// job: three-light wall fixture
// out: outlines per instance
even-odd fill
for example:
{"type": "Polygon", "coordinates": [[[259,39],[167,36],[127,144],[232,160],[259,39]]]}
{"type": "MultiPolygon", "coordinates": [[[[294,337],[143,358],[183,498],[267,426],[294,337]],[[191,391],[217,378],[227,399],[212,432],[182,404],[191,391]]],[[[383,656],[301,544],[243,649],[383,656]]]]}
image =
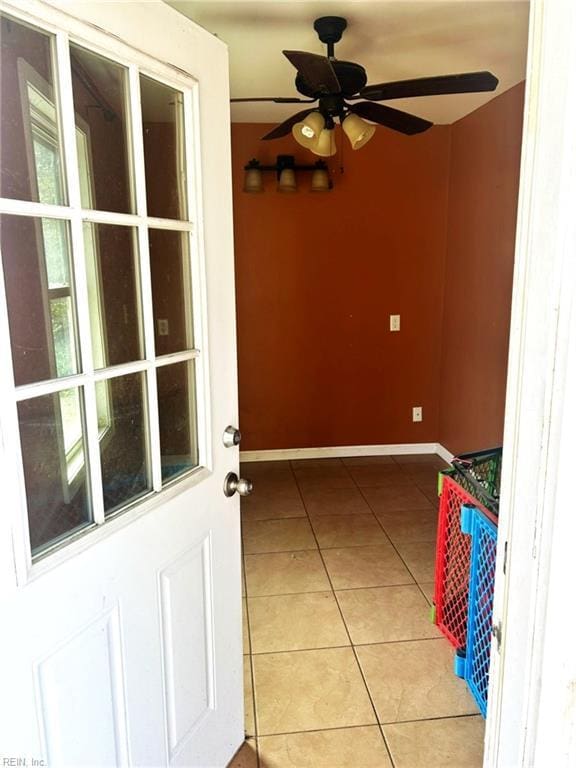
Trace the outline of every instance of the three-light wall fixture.
{"type": "Polygon", "coordinates": [[[263,172],[276,172],[277,180],[277,192],[289,193],[297,191],[296,172],[312,172],[310,191],[315,192],[326,192],[333,188],[326,163],[320,160],[313,164],[296,164],[294,156],[290,155],[277,155],[276,165],[263,165],[256,159],[251,160],[244,167],[245,174],[243,192],[254,193],[262,193],[264,188],[263,179],[263,172]]]}

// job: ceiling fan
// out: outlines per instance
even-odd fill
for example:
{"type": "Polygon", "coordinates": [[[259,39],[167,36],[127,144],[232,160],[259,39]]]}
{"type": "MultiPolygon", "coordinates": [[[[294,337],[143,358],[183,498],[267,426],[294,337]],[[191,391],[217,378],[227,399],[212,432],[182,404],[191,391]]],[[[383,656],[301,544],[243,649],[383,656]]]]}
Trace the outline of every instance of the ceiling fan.
{"type": "Polygon", "coordinates": [[[369,141],[375,131],[375,123],[407,135],[419,133],[431,127],[430,121],[376,102],[409,97],[493,91],[498,86],[498,79],[491,73],[486,71],[438,76],[368,85],[366,71],[360,64],[335,59],[334,46],[340,40],[347,25],[346,19],[334,15],[316,19],[314,26],[321,42],[327,45],[327,56],[306,52],[286,50],[282,52],[297,71],[295,82],[297,92],[307,98],[287,97],[233,98],[231,102],[318,103],[293,115],[264,136],[262,140],[273,140],[292,133],[298,143],[320,156],[330,156],[336,153],[334,134],[335,119],[339,120],[354,149],[358,149],[369,141]]]}

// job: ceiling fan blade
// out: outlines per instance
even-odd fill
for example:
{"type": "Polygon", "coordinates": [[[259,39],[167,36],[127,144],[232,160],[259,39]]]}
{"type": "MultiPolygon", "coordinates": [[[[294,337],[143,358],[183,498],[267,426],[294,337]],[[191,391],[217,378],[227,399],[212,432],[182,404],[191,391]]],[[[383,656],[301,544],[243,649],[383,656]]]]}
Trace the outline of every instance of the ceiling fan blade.
{"type": "Polygon", "coordinates": [[[284,136],[290,133],[293,126],[305,118],[310,113],[315,109],[306,109],[308,110],[303,110],[295,114],[277,126],[271,131],[262,137],[261,140],[273,140],[284,136]]]}
{"type": "Polygon", "coordinates": [[[371,102],[364,101],[354,104],[347,105],[350,111],[366,119],[408,135],[411,135],[425,131],[433,125],[431,122],[405,112],[383,105],[378,104],[371,102]]]}
{"type": "Polygon", "coordinates": [[[325,56],[305,52],[295,51],[283,51],[283,53],[298,71],[306,84],[314,94],[337,94],[341,92],[341,87],[332,65],[330,59],[325,56]]]}
{"type": "Polygon", "coordinates": [[[231,98],[230,103],[251,102],[271,102],[284,104],[297,103],[313,103],[316,99],[304,99],[292,97],[244,97],[240,98],[231,98]]]}
{"type": "Polygon", "coordinates": [[[477,72],[447,75],[414,79],[366,86],[360,91],[360,97],[366,99],[375,101],[411,97],[448,94],[482,92],[495,90],[499,81],[492,73],[485,71],[477,72]]]}

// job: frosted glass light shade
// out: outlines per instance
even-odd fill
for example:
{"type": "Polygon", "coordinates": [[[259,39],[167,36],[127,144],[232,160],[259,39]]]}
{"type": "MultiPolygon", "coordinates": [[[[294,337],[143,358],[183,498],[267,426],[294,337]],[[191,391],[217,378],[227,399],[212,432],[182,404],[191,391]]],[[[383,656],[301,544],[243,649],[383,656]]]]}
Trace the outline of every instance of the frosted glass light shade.
{"type": "Polygon", "coordinates": [[[311,189],[312,192],[326,192],[330,190],[330,180],[328,172],[325,168],[318,168],[312,172],[311,189]]]}
{"type": "Polygon", "coordinates": [[[264,190],[262,171],[258,168],[250,168],[245,171],[244,188],[244,192],[251,193],[260,193],[264,190]]]}
{"type": "Polygon", "coordinates": [[[292,134],[295,140],[302,146],[309,149],[318,141],[318,138],[325,125],[325,121],[320,112],[315,111],[310,114],[302,121],[294,125],[292,129],[292,134]]]}
{"type": "Polygon", "coordinates": [[[319,156],[326,157],[333,156],[337,151],[336,147],[335,134],[334,129],[323,129],[320,134],[318,140],[314,146],[310,146],[309,149],[315,154],[319,156]]]}
{"type": "Polygon", "coordinates": [[[295,192],[297,188],[296,183],[296,178],[294,170],[291,168],[285,168],[281,171],[278,183],[277,190],[280,192],[295,192]]]}
{"type": "Polygon", "coordinates": [[[373,137],[376,127],[362,119],[357,115],[350,113],[344,120],[342,124],[343,130],[350,142],[352,149],[356,150],[362,147],[373,137]]]}

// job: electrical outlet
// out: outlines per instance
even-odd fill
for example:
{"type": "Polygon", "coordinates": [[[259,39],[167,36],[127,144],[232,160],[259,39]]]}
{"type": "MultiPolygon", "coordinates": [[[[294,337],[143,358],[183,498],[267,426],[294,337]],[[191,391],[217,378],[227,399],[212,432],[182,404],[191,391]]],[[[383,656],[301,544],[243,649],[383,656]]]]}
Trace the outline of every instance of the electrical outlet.
{"type": "Polygon", "coordinates": [[[412,418],[413,422],[422,422],[423,419],[422,408],[421,406],[415,406],[412,410],[412,418]]]}
{"type": "Polygon", "coordinates": [[[400,315],[390,315],[390,330],[391,332],[395,332],[400,331],[400,315]]]}
{"type": "Polygon", "coordinates": [[[161,336],[169,336],[169,324],[167,319],[157,319],[158,335],[161,336]]]}

